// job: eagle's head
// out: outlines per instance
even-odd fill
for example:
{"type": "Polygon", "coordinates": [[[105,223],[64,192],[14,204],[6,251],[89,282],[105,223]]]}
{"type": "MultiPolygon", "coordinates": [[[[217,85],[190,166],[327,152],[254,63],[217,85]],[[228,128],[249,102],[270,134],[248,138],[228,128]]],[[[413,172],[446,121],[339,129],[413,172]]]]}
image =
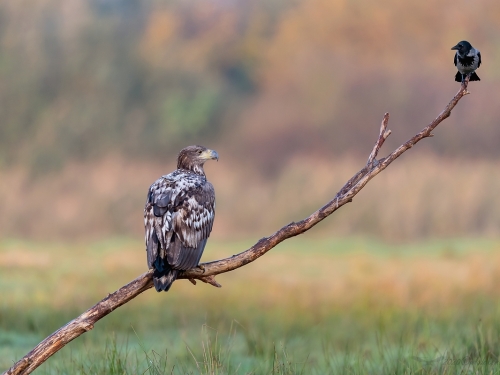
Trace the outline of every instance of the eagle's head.
{"type": "Polygon", "coordinates": [[[218,161],[218,154],[216,151],[208,149],[203,146],[196,145],[192,146],[189,146],[181,150],[178,156],[178,160],[177,169],[183,169],[192,171],[196,173],[204,175],[203,164],[208,160],[212,160],[214,159],[218,161]]]}

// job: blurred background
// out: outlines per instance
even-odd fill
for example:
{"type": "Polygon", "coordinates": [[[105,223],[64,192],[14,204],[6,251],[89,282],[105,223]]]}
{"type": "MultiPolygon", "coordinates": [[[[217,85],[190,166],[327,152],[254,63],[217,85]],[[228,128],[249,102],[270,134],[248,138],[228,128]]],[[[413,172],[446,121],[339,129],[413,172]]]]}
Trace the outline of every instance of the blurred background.
{"type": "MultiPolygon", "coordinates": [[[[217,215],[204,261],[236,254],[290,222],[302,219],[333,198],[342,185],[364,165],[377,137],[383,114],[389,111],[391,135],[379,155],[384,156],[433,121],[458,90],[451,47],[465,38],[481,51],[483,63],[478,72],[482,82],[473,82],[451,116],[436,129],[434,137],[422,141],[369,183],[353,202],[301,237],[286,242],[255,263],[219,278],[223,290],[178,281],[167,296],[148,292],[110,315],[83,337],[48,362],[45,373],[106,373],[114,347],[126,341],[137,355],[137,368],[123,355],[126,373],[144,373],[149,352],[169,350],[175,364],[195,373],[215,335],[236,342],[231,360],[242,371],[269,373],[275,363],[304,363],[307,373],[346,373],[337,369],[354,353],[358,366],[373,364],[370,373],[393,373],[394,358],[442,358],[447,353],[472,359],[499,358],[500,236],[500,111],[498,92],[500,78],[499,0],[445,0],[437,2],[386,0],[147,0],[45,0],[34,2],[7,0],[0,2],[0,295],[0,372],[47,335],[111,292],[147,270],[143,241],[143,209],[149,184],[175,168],[177,152],[189,144],[201,144],[219,151],[220,161],[204,167],[217,195],[217,215]]],[[[447,362],[428,362],[431,368],[447,362]]],[[[360,366],[351,373],[364,373],[360,366]]]]}
{"type": "Polygon", "coordinates": [[[143,235],[142,211],[148,186],[158,177],[174,169],[177,151],[189,144],[203,144],[220,152],[220,163],[207,165],[207,173],[216,188],[218,203],[214,235],[222,238],[270,235],[278,226],[301,218],[330,199],[350,176],[362,167],[375,141],[383,114],[390,111],[392,134],[381,153],[387,154],[434,119],[458,90],[451,47],[464,38],[481,50],[484,62],[478,72],[482,82],[470,84],[471,93],[436,132],[437,137],[424,141],[375,179],[350,206],[319,228],[331,234],[367,234],[397,240],[462,235],[497,235],[500,227],[500,201],[495,199],[500,186],[496,174],[500,152],[500,108],[496,88],[500,80],[499,4],[493,0],[441,1],[437,7],[418,2],[378,1],[238,1],[234,0],[202,1],[45,0],[26,7],[23,1],[4,1],[0,6],[0,203],[0,234],[4,237],[43,239],[81,239],[143,235]]]}

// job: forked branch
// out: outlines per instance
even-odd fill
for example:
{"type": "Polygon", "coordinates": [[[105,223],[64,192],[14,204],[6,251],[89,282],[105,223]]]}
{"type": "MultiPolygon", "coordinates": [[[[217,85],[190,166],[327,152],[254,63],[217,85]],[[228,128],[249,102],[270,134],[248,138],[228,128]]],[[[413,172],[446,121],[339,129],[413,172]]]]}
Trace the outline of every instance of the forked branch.
{"type": "MultiPolygon", "coordinates": [[[[188,279],[194,283],[196,279],[215,286],[220,287],[213,276],[234,270],[256,260],[284,240],[304,233],[347,203],[351,202],[354,196],[374,177],[386,168],[397,158],[421,140],[432,135],[432,131],[445,119],[450,116],[451,112],[461,98],[469,93],[467,89],[468,77],[458,92],[441,113],[425,128],[386,157],[376,160],[380,149],[391,132],[387,129],[389,117],[388,112],[384,115],[377,140],[370,154],[365,167],[355,174],[340,190],[332,200],[303,220],[288,224],[270,236],[261,239],[249,249],[231,257],[203,264],[196,268],[183,272],[177,279],[188,279]]],[[[139,277],[108,296],[78,317],[46,338],[24,357],[13,365],[4,375],[22,375],[29,374],[55,353],[75,338],[92,329],[95,323],[119,307],[152,287],[152,271],[148,271],[139,277]]]]}

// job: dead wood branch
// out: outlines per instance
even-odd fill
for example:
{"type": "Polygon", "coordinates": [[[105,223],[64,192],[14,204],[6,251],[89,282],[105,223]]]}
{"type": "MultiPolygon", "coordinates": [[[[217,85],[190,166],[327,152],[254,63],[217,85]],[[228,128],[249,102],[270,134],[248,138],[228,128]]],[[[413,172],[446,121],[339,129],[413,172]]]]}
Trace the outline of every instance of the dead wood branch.
{"type": "MultiPolygon", "coordinates": [[[[308,230],[347,203],[351,202],[354,196],[374,177],[386,168],[397,158],[421,140],[432,135],[432,131],[445,119],[450,116],[451,112],[461,98],[469,93],[467,90],[468,78],[458,92],[437,118],[416,135],[399,147],[386,157],[378,160],[376,158],[380,149],[391,132],[387,128],[389,117],[388,112],[384,115],[377,140],[370,154],[366,165],[345,184],[332,200],[308,217],[298,222],[293,222],[285,226],[270,236],[261,239],[249,249],[231,257],[203,264],[198,267],[182,273],[178,278],[188,279],[194,283],[196,279],[220,287],[213,276],[234,270],[256,260],[284,240],[301,234],[308,230]]],[[[128,284],[108,296],[78,317],[46,338],[24,357],[2,375],[24,375],[29,374],[55,353],[75,338],[92,329],[95,323],[122,305],[126,303],[148,289],[152,287],[152,271],[143,274],[128,284]]],[[[161,298],[169,298],[166,294],[161,298]]]]}

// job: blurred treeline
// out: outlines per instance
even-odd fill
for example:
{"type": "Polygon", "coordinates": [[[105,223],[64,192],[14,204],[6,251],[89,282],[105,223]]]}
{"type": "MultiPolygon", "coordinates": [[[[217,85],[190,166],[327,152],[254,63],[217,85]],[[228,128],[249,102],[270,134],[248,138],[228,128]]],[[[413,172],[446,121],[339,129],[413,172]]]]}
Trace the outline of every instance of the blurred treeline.
{"type": "MultiPolygon", "coordinates": [[[[281,185],[281,192],[297,192],[297,185],[280,184],[281,178],[296,167],[290,162],[307,156],[310,169],[333,160],[332,169],[346,156],[366,158],[374,141],[383,112],[391,112],[389,147],[397,146],[433,119],[458,89],[451,46],[465,38],[482,51],[483,65],[478,72],[483,81],[471,84],[470,92],[438,132],[438,136],[419,146],[420,152],[430,153],[435,160],[461,158],[487,163],[493,174],[500,151],[500,108],[497,93],[500,76],[499,1],[446,0],[438,2],[296,0],[211,1],[47,0],[33,2],[7,0],[0,3],[0,172],[3,208],[0,233],[11,236],[52,235],[60,236],[140,232],[140,210],[147,187],[158,175],[169,172],[179,149],[194,142],[218,149],[222,163],[209,169],[225,168],[218,182],[230,197],[219,197],[241,204],[225,208],[228,217],[217,216],[233,233],[231,208],[242,210],[235,216],[247,219],[237,227],[262,231],[259,206],[248,192],[254,185],[266,192],[281,185]],[[119,169],[143,171],[144,180],[130,184],[126,181],[99,201],[86,189],[96,185],[99,197],[100,182],[90,183],[74,171],[100,170],[95,175],[135,178],[129,173],[118,174],[119,169]],[[245,189],[248,201],[237,200],[245,189]],[[56,215],[54,207],[61,206],[62,217],[56,215]],[[68,212],[76,212],[73,225],[68,212]],[[139,184],[133,192],[128,186],[139,184]]],[[[287,215],[296,212],[285,204],[266,214],[266,226],[298,218],[287,215]]],[[[403,236],[464,233],[472,227],[463,226],[456,230],[401,232],[403,236]]],[[[356,231],[379,232],[371,223],[364,227],[347,220],[356,231]]],[[[326,175],[304,172],[303,178],[317,176],[319,186],[326,175]]],[[[474,233],[483,233],[474,221],[474,233]]],[[[269,192],[266,209],[273,203],[269,192]]],[[[345,181],[338,179],[333,189],[345,181]]]]}

